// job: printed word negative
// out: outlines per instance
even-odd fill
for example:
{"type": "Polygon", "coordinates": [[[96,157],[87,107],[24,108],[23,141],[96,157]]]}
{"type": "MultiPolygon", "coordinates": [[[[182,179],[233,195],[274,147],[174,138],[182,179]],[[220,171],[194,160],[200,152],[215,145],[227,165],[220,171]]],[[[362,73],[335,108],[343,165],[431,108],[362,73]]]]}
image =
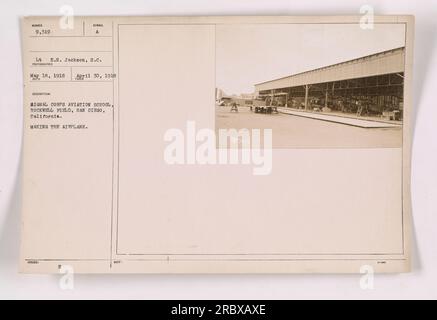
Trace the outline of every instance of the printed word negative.
{"type": "Polygon", "coordinates": [[[182,129],[172,128],[167,130],[164,135],[164,141],[167,142],[164,152],[164,160],[167,164],[174,165],[188,164],[213,165],[223,165],[234,164],[253,165],[253,175],[269,175],[272,170],[272,129],[266,129],[262,130],[258,129],[218,129],[218,138],[214,130],[207,128],[196,130],[196,126],[194,121],[187,121],[185,133],[182,129]]]}

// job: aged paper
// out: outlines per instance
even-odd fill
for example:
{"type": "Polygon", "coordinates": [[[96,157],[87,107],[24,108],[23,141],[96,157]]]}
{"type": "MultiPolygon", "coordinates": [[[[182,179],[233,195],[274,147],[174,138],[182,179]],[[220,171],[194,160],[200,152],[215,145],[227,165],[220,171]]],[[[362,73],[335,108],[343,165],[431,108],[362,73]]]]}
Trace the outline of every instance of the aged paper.
{"type": "Polygon", "coordinates": [[[80,273],[358,273],[368,269],[377,272],[408,272],[410,268],[410,206],[411,88],[414,23],[412,16],[376,16],[370,24],[358,16],[280,17],[25,17],[22,22],[24,93],[23,200],[20,271],[28,273],[55,273],[65,265],[80,273]]]}

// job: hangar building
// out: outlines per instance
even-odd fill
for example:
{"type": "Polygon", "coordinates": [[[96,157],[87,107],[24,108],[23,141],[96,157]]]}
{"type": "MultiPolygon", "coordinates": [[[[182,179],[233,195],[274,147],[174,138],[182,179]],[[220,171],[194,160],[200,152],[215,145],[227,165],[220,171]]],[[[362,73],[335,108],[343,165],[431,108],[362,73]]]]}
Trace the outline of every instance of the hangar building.
{"type": "Polygon", "coordinates": [[[310,110],[325,110],[362,115],[387,116],[394,121],[402,119],[405,52],[405,46],[390,50],[327,66],[264,82],[255,84],[255,96],[264,99],[273,105],[291,108],[310,110]]]}

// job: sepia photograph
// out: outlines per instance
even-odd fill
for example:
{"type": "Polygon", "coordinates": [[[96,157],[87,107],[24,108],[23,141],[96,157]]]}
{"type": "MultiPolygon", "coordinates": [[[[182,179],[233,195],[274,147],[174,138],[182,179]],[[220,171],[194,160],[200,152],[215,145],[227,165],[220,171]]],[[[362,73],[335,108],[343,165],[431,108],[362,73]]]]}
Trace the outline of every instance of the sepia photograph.
{"type": "Polygon", "coordinates": [[[322,24],[309,24],[217,25],[216,30],[216,130],[232,128],[241,129],[272,129],[272,148],[402,148],[405,54],[405,24],[376,24],[371,28],[357,24],[322,24]]]}

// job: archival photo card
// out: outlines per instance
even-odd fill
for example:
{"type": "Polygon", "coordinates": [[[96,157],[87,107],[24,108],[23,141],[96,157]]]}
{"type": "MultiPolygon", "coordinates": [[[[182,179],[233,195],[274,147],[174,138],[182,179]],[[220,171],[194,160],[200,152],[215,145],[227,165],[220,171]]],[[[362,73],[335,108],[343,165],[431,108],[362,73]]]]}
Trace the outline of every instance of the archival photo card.
{"type": "Polygon", "coordinates": [[[56,273],[66,268],[78,273],[323,273],[406,272],[410,271],[410,164],[412,96],[411,88],[414,22],[412,16],[362,16],[130,17],[27,17],[22,20],[24,98],[23,194],[20,271],[27,273],[56,273]]]}

